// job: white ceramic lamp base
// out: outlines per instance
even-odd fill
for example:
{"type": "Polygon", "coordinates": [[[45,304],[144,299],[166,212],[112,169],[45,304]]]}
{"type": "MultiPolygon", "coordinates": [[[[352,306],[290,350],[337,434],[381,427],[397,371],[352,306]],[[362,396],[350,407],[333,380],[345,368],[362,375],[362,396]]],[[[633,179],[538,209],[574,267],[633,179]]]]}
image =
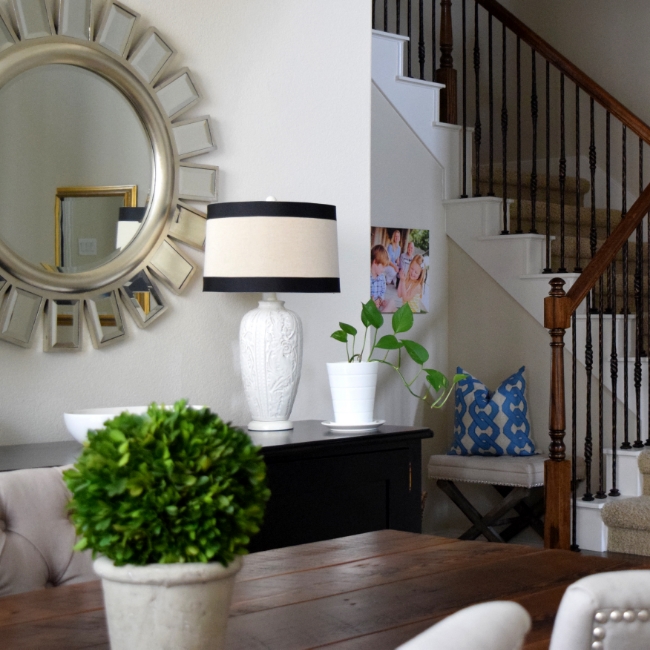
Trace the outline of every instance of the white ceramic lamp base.
{"type": "Polygon", "coordinates": [[[302,360],[302,323],[295,313],[284,308],[284,303],[273,294],[264,294],[257,308],[247,313],[242,320],[240,330],[240,354],[243,386],[253,420],[247,426],[254,431],[274,431],[292,429],[293,425],[289,419],[299,383],[302,360]]]}

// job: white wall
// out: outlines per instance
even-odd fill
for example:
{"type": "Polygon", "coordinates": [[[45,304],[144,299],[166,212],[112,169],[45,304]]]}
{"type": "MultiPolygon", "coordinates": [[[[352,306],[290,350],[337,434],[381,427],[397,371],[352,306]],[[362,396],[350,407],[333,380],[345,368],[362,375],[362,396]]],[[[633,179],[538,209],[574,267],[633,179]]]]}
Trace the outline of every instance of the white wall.
{"type": "Polygon", "coordinates": [[[650,26],[650,10],[645,0],[626,0],[622,2],[607,0],[546,0],[542,2],[531,2],[527,0],[502,0],[502,4],[596,81],[646,123],[650,123],[650,89],[646,82],[650,75],[650,58],[648,54],[648,30],[650,26]]]}
{"type": "MultiPolygon", "coordinates": [[[[427,365],[448,374],[451,362],[456,363],[453,355],[448,356],[448,293],[447,244],[445,210],[443,204],[443,169],[379,90],[373,86],[372,97],[372,226],[430,229],[430,266],[429,273],[431,304],[429,313],[415,316],[414,329],[407,335],[425,346],[432,356],[427,365]]],[[[423,489],[427,489],[426,465],[431,453],[444,453],[448,444],[448,434],[453,418],[453,404],[449,401],[444,409],[433,411],[407,393],[398,376],[387,367],[380,371],[376,408],[376,416],[394,424],[425,424],[434,431],[434,439],[423,441],[422,449],[423,469],[423,489]]],[[[390,315],[386,315],[384,329],[390,333],[390,315]]],[[[427,518],[424,522],[424,530],[430,530],[431,523],[427,518]]],[[[369,265],[369,254],[363,257],[369,265]]]]}
{"type": "MultiPolygon", "coordinates": [[[[221,167],[220,201],[263,199],[271,193],[279,199],[331,203],[338,207],[342,294],[338,295],[286,295],[287,306],[299,312],[306,330],[303,374],[293,415],[294,419],[325,419],[332,415],[324,362],[341,358],[336,342],[328,338],[339,320],[353,320],[368,293],[367,258],[357,252],[368,240],[370,221],[370,16],[366,4],[337,0],[285,0],[281,3],[262,0],[184,0],[132,0],[126,3],[144,16],[140,29],[153,24],[180,53],[174,60],[173,70],[186,65],[192,70],[205,98],[194,114],[212,114],[218,150],[195,160],[221,167]]],[[[172,309],[149,329],[139,332],[129,320],[129,340],[98,352],[85,340],[83,353],[43,354],[38,331],[35,346],[28,351],[0,342],[0,444],[67,439],[61,414],[68,409],[167,401],[186,396],[194,403],[205,403],[229,420],[243,424],[249,417],[239,378],[237,342],[239,323],[244,313],[256,305],[256,295],[202,293],[200,277],[181,298],[164,293],[172,309]]],[[[203,255],[186,249],[186,253],[200,264],[203,255]]]]}

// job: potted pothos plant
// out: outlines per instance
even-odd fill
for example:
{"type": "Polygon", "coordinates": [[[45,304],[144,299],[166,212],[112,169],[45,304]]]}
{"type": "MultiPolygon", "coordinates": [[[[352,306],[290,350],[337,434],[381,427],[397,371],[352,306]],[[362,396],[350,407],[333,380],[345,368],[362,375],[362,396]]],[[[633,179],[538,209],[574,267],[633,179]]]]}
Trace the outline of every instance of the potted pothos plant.
{"type": "Polygon", "coordinates": [[[408,392],[415,397],[429,404],[431,408],[441,408],[451,395],[454,385],[466,375],[456,374],[451,381],[439,370],[425,367],[430,357],[429,353],[419,342],[400,336],[413,328],[414,320],[410,306],[406,303],[393,314],[391,323],[393,331],[378,338],[378,332],[384,323],[384,317],[372,299],[362,305],[361,320],[364,329],[362,334],[352,325],[340,322],[339,329],[332,333],[331,337],[345,344],[347,361],[327,364],[334,406],[336,423],[355,425],[373,424],[374,398],[379,364],[390,366],[399,376],[408,392]],[[407,379],[402,366],[405,354],[418,366],[413,377],[407,379]],[[425,390],[421,393],[416,393],[414,387],[423,374],[425,381],[425,390]]]}
{"type": "Polygon", "coordinates": [[[76,550],[93,549],[95,571],[102,580],[112,650],[187,649],[222,648],[235,575],[239,570],[251,536],[258,532],[270,493],[266,486],[266,469],[262,456],[244,431],[229,425],[207,409],[191,409],[183,399],[170,408],[152,403],[145,415],[124,413],[105,423],[104,428],[91,432],[76,465],[63,474],[71,493],[70,512],[80,538],[76,550]]]}

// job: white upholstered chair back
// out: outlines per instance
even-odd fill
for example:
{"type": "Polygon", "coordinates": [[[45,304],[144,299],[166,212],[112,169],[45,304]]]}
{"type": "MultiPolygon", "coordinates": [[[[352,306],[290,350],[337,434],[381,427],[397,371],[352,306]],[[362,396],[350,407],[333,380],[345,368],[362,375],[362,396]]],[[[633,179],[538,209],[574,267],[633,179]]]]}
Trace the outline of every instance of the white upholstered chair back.
{"type": "Polygon", "coordinates": [[[95,579],[90,552],[79,553],[72,550],[76,539],[74,528],[68,517],[66,507],[70,494],[62,479],[63,467],[0,472],[0,596],[27,591],[48,586],[56,586],[95,579]]]}
{"type": "Polygon", "coordinates": [[[526,635],[531,627],[531,618],[525,609],[517,603],[504,601],[492,601],[465,608],[446,618],[401,646],[396,650],[520,650],[526,635]]]}
{"type": "Polygon", "coordinates": [[[549,650],[638,650],[650,648],[650,570],[630,570],[602,573],[586,577],[572,584],[564,594],[556,617],[549,650]]]}

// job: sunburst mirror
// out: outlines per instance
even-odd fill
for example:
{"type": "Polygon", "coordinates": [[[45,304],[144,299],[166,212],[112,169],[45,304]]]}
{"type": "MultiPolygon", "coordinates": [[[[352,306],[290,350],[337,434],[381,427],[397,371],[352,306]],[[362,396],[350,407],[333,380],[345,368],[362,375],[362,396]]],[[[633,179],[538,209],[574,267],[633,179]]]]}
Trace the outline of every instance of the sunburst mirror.
{"type": "Polygon", "coordinates": [[[92,343],[97,349],[124,339],[126,332],[124,309],[140,328],[148,326],[166,311],[165,296],[158,283],[178,294],[187,286],[196,269],[177,242],[201,250],[204,244],[205,217],[200,204],[217,201],[218,168],[187,161],[215,148],[208,116],[186,119],[185,113],[202,99],[189,69],[170,70],[174,52],[158,30],[149,28],[136,39],[139,15],[119,2],[106,2],[96,20],[93,0],[58,0],[54,16],[45,0],[13,0],[9,14],[0,10],[0,340],[29,348],[42,313],[45,350],[80,350],[83,341],[82,326],[85,319],[92,343]]]}

